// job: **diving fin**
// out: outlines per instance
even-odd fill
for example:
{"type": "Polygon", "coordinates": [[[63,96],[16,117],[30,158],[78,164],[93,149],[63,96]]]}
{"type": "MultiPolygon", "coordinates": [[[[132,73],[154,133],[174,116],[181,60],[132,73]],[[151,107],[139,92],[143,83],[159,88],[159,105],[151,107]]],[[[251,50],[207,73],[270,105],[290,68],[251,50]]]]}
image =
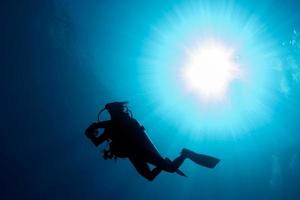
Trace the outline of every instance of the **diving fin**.
{"type": "Polygon", "coordinates": [[[175,172],[179,175],[182,176],[187,177],[187,175],[179,169],[178,168],[175,172]]]}
{"type": "Polygon", "coordinates": [[[183,149],[182,154],[186,156],[186,157],[190,159],[194,162],[202,166],[209,168],[214,168],[220,161],[220,159],[210,156],[202,154],[199,154],[187,149],[183,149]]]}

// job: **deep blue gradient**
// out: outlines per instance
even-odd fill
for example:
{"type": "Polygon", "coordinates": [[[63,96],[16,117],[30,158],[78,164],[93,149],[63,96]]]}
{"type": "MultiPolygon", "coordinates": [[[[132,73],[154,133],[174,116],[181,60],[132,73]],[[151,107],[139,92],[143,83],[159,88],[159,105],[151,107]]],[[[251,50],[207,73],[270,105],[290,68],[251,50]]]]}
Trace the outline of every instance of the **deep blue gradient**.
{"type": "Polygon", "coordinates": [[[146,199],[218,199],[231,200],[236,199],[251,200],[255,199],[290,200],[299,199],[300,169],[299,103],[300,99],[300,14],[298,1],[216,1],[212,4],[207,1],[160,0],[146,1],[111,1],[45,0],[41,1],[2,1],[0,5],[0,44],[1,48],[0,81],[1,93],[0,154],[2,159],[0,199],[146,199]],[[174,86],[169,65],[177,38],[183,38],[188,30],[201,32],[189,21],[177,25],[192,24],[189,28],[168,35],[165,41],[158,34],[176,30],[176,20],[192,19],[187,14],[200,10],[197,6],[203,5],[205,11],[219,13],[218,18],[213,14],[201,23],[212,21],[216,22],[211,29],[219,36],[232,41],[243,36],[238,27],[249,21],[247,33],[256,36],[244,51],[244,58],[256,76],[250,88],[240,88],[237,84],[233,89],[233,96],[236,107],[230,112],[222,112],[221,118],[215,117],[218,109],[207,110],[199,116],[195,110],[199,104],[186,96],[174,86]],[[135,118],[143,124],[152,140],[163,155],[174,159],[184,146],[222,159],[215,170],[201,168],[189,161],[183,163],[182,170],[190,177],[184,178],[174,174],[163,173],[153,182],[149,182],[140,176],[127,160],[105,161],[99,156],[101,148],[97,149],[83,135],[85,128],[96,119],[98,111],[105,103],[117,100],[127,100],[135,118]],[[225,18],[226,23],[220,22],[220,10],[227,14],[232,12],[234,17],[225,18]],[[156,73],[160,66],[162,73],[156,73]],[[160,76],[167,79],[156,79],[160,76]],[[240,96],[242,90],[246,93],[240,96]]]}

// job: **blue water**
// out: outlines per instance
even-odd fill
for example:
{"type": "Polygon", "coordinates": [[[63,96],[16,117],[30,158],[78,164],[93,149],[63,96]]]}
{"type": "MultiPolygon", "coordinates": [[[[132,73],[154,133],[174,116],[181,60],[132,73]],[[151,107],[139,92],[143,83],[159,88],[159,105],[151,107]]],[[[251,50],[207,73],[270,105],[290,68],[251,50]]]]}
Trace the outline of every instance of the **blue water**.
{"type": "MultiPolygon", "coordinates": [[[[17,1],[1,2],[0,10],[1,22],[0,36],[1,56],[1,141],[1,179],[0,199],[7,199],[192,199],[295,200],[299,199],[300,167],[299,107],[300,93],[300,14],[298,1],[213,1],[182,1],[178,0],[158,1],[111,1],[46,0],[25,2],[17,1]],[[222,160],[214,170],[202,168],[189,161],[185,162],[181,168],[189,177],[185,179],[175,174],[161,173],[154,182],[149,182],[138,174],[127,160],[105,161],[100,156],[101,148],[97,149],[83,135],[85,128],[96,119],[97,113],[105,103],[117,100],[127,100],[135,118],[139,120],[163,156],[175,158],[184,146],[199,152],[215,156],[222,160]],[[228,107],[218,103],[205,107],[195,97],[185,96],[173,74],[173,67],[178,67],[179,44],[187,44],[198,34],[211,34],[233,44],[241,44],[239,58],[253,74],[246,84],[233,85],[228,99],[235,103],[228,107]]],[[[102,118],[108,118],[107,113],[102,118]]]]}

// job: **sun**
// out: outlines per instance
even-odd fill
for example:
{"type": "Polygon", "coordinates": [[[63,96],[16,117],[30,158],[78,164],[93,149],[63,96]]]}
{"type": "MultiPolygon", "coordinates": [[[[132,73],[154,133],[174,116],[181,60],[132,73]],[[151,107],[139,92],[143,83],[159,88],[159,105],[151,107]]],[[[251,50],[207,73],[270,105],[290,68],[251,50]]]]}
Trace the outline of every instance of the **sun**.
{"type": "Polygon", "coordinates": [[[285,53],[281,49],[281,42],[268,31],[274,28],[266,24],[264,19],[243,7],[220,3],[211,3],[211,1],[199,1],[191,3],[184,3],[166,15],[154,28],[153,34],[151,34],[146,43],[142,54],[140,71],[143,90],[158,118],[163,116],[179,133],[202,137],[203,135],[220,137],[235,136],[244,133],[248,133],[270,121],[280,96],[278,91],[284,71],[276,67],[277,63],[282,63],[285,58],[285,53]]]}
{"type": "Polygon", "coordinates": [[[207,40],[209,41],[200,42],[196,44],[193,48],[186,50],[186,60],[181,72],[185,87],[189,91],[206,101],[218,101],[224,99],[231,83],[231,82],[240,77],[241,71],[236,59],[235,51],[218,41],[212,40],[207,40]]]}

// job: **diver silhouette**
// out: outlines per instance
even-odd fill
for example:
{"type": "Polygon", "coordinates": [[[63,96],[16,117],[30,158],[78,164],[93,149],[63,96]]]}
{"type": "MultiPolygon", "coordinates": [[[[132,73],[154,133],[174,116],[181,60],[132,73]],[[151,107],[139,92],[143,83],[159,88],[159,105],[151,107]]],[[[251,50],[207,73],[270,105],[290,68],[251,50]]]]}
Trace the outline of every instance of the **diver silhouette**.
{"type": "Polygon", "coordinates": [[[127,102],[113,102],[105,105],[105,107],[98,113],[98,122],[93,123],[86,129],[85,134],[92,142],[96,146],[98,146],[105,141],[109,141],[108,149],[103,151],[103,158],[106,160],[115,158],[128,158],[134,166],[140,175],[151,181],[162,171],[173,173],[175,172],[182,176],[186,176],[179,168],[186,158],[187,158],[200,165],[209,168],[214,168],[220,160],[218,158],[196,153],[190,150],[183,148],[179,156],[172,161],[170,159],[162,157],[147,135],[144,127],[139,124],[137,120],[133,118],[131,111],[127,108],[127,102]],[[99,115],[106,109],[112,118],[107,121],[99,121],[99,115]],[[99,135],[97,129],[104,129],[103,133],[99,135]],[[148,164],[151,164],[155,166],[152,170],[148,164]]]}

